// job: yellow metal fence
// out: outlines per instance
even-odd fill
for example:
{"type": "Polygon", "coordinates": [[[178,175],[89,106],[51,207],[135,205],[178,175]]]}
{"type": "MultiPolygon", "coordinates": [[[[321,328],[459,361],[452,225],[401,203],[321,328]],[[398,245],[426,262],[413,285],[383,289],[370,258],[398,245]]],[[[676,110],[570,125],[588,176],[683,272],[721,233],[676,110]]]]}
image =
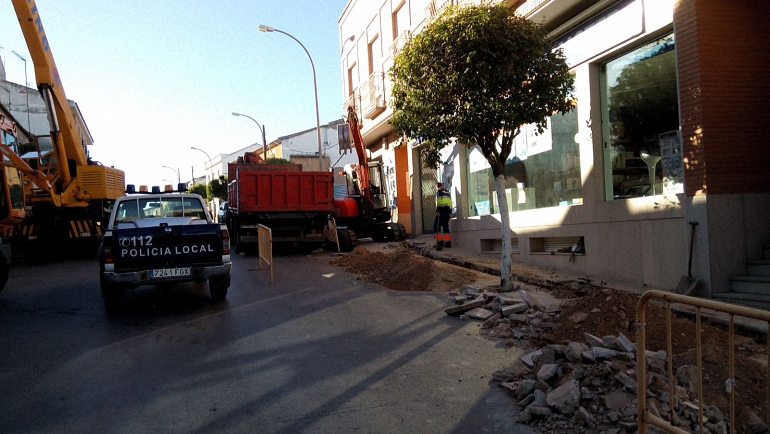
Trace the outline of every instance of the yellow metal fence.
{"type": "MultiPolygon", "coordinates": [[[[735,366],[734,325],[735,316],[757,319],[767,323],[768,336],[770,337],[770,312],[761,310],[667,292],[652,290],[642,295],[637,306],[637,347],[638,419],[638,432],[643,434],[647,432],[647,423],[672,433],[690,433],[671,424],[671,420],[667,421],[649,412],[647,407],[646,348],[646,309],[649,302],[654,299],[665,301],[667,313],[666,320],[670,419],[675,412],[672,334],[671,317],[671,303],[677,303],[695,307],[698,399],[699,417],[699,432],[704,432],[703,364],[702,357],[701,324],[701,308],[729,314],[729,335],[728,342],[729,378],[725,380],[726,391],[729,395],[730,432],[734,434],[736,430],[735,397],[736,393],[735,366]]],[[[768,394],[765,398],[766,420],[770,421],[770,362],[766,369],[768,394]]],[[[770,354],[770,339],[767,339],[768,350],[770,354]]]]}

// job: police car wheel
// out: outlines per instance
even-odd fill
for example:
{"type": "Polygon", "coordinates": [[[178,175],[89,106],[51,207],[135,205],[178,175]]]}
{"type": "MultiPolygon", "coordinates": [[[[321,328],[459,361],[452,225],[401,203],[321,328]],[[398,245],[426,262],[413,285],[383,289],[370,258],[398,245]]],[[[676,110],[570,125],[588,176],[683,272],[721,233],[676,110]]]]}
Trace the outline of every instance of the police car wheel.
{"type": "Polygon", "coordinates": [[[101,291],[104,301],[105,306],[109,309],[113,309],[119,306],[123,299],[123,295],[124,289],[121,285],[113,283],[106,282],[103,278],[100,279],[101,287],[101,291]]]}
{"type": "Polygon", "coordinates": [[[209,288],[212,300],[217,301],[222,300],[226,297],[230,283],[230,276],[226,275],[209,279],[209,288]]]}

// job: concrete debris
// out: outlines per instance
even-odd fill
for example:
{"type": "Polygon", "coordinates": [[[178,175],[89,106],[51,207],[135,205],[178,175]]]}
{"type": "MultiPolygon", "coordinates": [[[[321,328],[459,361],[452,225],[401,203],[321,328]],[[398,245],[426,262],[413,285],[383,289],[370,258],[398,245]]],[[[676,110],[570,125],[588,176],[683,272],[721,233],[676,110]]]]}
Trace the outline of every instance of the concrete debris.
{"type": "MultiPolygon", "coordinates": [[[[521,411],[518,421],[535,426],[542,432],[609,433],[628,433],[637,430],[637,383],[635,346],[623,335],[601,338],[585,333],[586,342],[571,342],[566,345],[550,344],[523,356],[510,369],[498,371],[493,377],[505,379],[507,392],[516,399],[521,411]],[[604,345],[618,348],[612,350],[604,345]]],[[[678,370],[674,379],[676,396],[672,407],[668,389],[669,381],[666,370],[647,373],[647,408],[650,413],[665,420],[671,420],[675,426],[689,432],[698,432],[698,415],[697,390],[690,391],[692,370],[687,367],[678,370]]],[[[710,433],[729,433],[729,422],[717,406],[705,405],[703,423],[710,433]]],[[[667,353],[660,351],[646,354],[647,360],[655,360],[667,365],[667,353]]],[[[761,418],[755,417],[751,430],[755,433],[769,432],[761,418]]],[[[651,364],[647,368],[656,369],[651,364]]]]}
{"type": "MultiPolygon", "coordinates": [[[[541,348],[524,355],[512,367],[494,372],[493,377],[515,399],[520,409],[518,422],[532,425],[541,432],[599,433],[616,434],[637,432],[637,359],[642,356],[633,342],[623,334],[601,337],[585,332],[582,341],[559,344],[548,340],[547,334],[560,317],[561,309],[544,303],[522,289],[516,294],[496,295],[464,288],[461,292],[476,298],[446,309],[446,313],[484,321],[480,331],[482,335],[505,339],[508,345],[514,345],[514,339],[526,339],[539,344],[541,348]]],[[[674,397],[669,396],[668,355],[665,351],[646,351],[647,409],[652,414],[687,432],[697,432],[699,424],[696,368],[688,365],[678,367],[674,379],[674,397]]],[[[730,432],[730,423],[718,407],[704,403],[703,425],[712,434],[730,432]]],[[[755,414],[747,429],[754,433],[768,433],[768,425],[755,414]]],[[[576,324],[586,323],[596,312],[589,314],[579,312],[566,318],[576,324]]],[[[661,432],[648,424],[648,432],[661,432]]]]}

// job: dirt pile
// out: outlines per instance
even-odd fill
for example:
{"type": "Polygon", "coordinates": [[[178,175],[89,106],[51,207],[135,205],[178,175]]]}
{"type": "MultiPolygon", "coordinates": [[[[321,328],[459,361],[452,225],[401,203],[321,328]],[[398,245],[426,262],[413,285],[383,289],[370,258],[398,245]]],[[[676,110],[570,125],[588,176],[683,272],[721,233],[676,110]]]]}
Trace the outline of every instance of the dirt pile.
{"type": "Polygon", "coordinates": [[[358,274],[360,278],[369,282],[378,283],[391,289],[403,291],[419,291],[446,292],[455,290],[464,284],[476,283],[491,284],[495,282],[499,283],[499,278],[463,268],[446,264],[415,255],[404,243],[390,243],[385,251],[370,251],[363,247],[356,247],[352,252],[330,262],[334,265],[339,266],[352,273],[358,274]]]}

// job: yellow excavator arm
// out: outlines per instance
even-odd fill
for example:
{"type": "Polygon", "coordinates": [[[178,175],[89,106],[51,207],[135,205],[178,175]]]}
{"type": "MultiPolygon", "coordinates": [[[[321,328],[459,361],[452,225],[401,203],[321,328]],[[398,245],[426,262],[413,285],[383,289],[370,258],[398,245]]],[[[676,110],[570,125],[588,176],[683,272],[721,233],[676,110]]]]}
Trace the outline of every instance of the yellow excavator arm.
{"type": "Polygon", "coordinates": [[[92,198],[103,199],[115,199],[124,193],[124,173],[119,170],[89,163],[85,147],[80,138],[70,106],[64,90],[36,4],[34,0],[12,0],[22,32],[25,38],[34,66],[37,85],[47,109],[53,148],[58,163],[55,171],[49,179],[54,188],[52,200],[61,204],[56,206],[85,206],[87,201],[92,198]],[[57,193],[60,197],[54,198],[57,193]]]}
{"type": "MultiPolygon", "coordinates": [[[[49,111],[48,115],[51,126],[52,139],[59,155],[75,161],[78,166],[88,165],[87,158],[77,131],[74,118],[63,87],[58,72],[38,10],[34,0],[12,0],[21,28],[34,64],[36,78],[38,87],[49,111]]],[[[71,175],[66,164],[61,164],[62,176],[66,185],[70,182],[71,175]]]]}

